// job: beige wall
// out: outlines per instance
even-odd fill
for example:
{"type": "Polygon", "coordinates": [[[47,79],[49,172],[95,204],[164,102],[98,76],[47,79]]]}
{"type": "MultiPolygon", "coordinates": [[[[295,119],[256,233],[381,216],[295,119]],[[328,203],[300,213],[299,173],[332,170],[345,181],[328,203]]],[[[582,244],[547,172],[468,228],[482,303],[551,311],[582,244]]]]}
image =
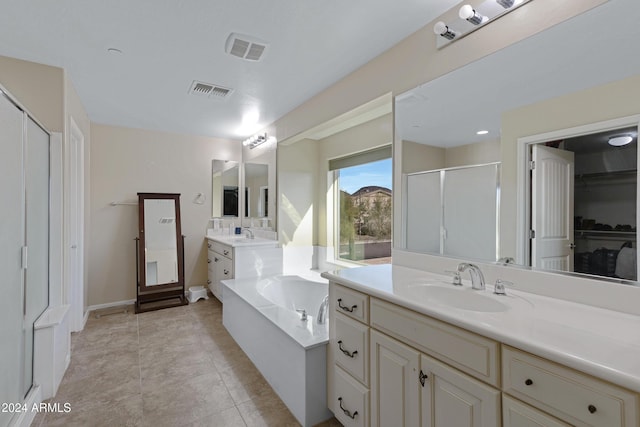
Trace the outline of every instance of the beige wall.
{"type": "Polygon", "coordinates": [[[206,246],[204,242],[205,229],[211,214],[211,160],[215,158],[241,161],[241,143],[237,141],[91,124],[91,227],[90,231],[91,247],[89,258],[89,306],[126,300],[135,299],[135,254],[134,239],[137,235],[137,206],[110,206],[111,202],[137,202],[137,192],[158,192],[181,193],[181,214],[182,232],[185,236],[185,287],[205,284],[207,279],[206,246]],[[197,193],[203,193],[207,200],[201,205],[193,203],[197,193]]]}
{"type": "Polygon", "coordinates": [[[501,144],[499,140],[488,141],[447,148],[445,152],[445,167],[453,167],[469,165],[490,163],[500,161],[501,157],[501,144]]]}
{"type": "Polygon", "coordinates": [[[318,213],[317,198],[319,159],[319,145],[316,140],[305,139],[295,144],[279,146],[277,151],[278,173],[278,229],[281,243],[288,246],[308,246],[317,244],[317,217],[318,213]]]}
{"type": "Polygon", "coordinates": [[[396,167],[400,167],[403,173],[411,173],[444,168],[446,165],[445,161],[446,155],[446,149],[424,144],[417,143],[410,141],[403,140],[395,145],[401,145],[401,162],[396,161],[396,167]]]}
{"type": "Polygon", "coordinates": [[[513,257],[516,253],[517,189],[517,138],[559,130],[632,115],[640,114],[640,75],[623,80],[541,102],[503,113],[502,118],[502,142],[501,146],[502,166],[500,223],[501,221],[500,242],[502,255],[513,257]]]}
{"type": "Polygon", "coordinates": [[[64,71],[60,68],[35,63],[7,57],[0,56],[0,82],[36,119],[42,123],[46,129],[52,132],[64,132],[64,71]]]}

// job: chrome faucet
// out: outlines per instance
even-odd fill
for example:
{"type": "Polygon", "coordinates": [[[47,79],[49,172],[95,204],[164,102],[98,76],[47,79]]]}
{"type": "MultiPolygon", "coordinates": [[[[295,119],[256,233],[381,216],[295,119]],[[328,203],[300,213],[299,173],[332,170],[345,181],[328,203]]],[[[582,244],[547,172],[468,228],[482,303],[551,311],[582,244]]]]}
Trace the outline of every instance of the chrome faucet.
{"type": "Polygon", "coordinates": [[[252,239],[254,239],[254,235],[252,230],[248,227],[245,227],[244,231],[247,236],[247,238],[252,239]]]}
{"type": "Polygon", "coordinates": [[[307,314],[305,309],[296,309],[296,313],[297,312],[301,313],[301,317],[300,320],[303,321],[307,321],[307,314]]]}
{"type": "Polygon", "coordinates": [[[329,297],[327,294],[322,301],[321,305],[320,305],[317,317],[317,322],[318,324],[322,324],[326,323],[326,318],[328,311],[329,301],[329,297]]]}
{"type": "Polygon", "coordinates": [[[457,272],[461,273],[468,269],[470,274],[472,285],[472,289],[477,290],[485,290],[485,282],[484,277],[481,271],[477,265],[468,263],[460,263],[457,268],[457,272]]]}

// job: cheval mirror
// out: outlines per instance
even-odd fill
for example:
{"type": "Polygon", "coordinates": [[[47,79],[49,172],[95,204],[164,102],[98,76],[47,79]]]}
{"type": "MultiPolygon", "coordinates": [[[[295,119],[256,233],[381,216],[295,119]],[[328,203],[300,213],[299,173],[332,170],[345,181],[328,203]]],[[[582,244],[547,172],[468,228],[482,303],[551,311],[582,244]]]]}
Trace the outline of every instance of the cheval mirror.
{"type": "Polygon", "coordinates": [[[138,193],[139,229],[139,236],[136,240],[137,248],[137,294],[136,313],[189,304],[184,294],[184,237],[181,233],[180,210],[180,194],[168,193],[138,193]]]}

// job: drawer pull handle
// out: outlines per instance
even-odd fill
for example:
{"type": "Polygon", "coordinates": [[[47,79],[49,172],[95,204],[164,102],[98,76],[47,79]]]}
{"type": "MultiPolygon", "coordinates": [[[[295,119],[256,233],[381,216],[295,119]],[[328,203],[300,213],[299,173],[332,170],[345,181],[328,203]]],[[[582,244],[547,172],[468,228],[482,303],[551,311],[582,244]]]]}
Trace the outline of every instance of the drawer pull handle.
{"type": "Polygon", "coordinates": [[[228,250],[224,250],[223,253],[225,256],[229,254],[229,251],[228,250]]]}
{"type": "Polygon", "coordinates": [[[357,411],[353,412],[353,414],[342,406],[342,397],[339,397],[338,399],[340,408],[344,413],[346,415],[352,419],[356,419],[355,418],[358,413],[357,411]]]}
{"type": "Polygon", "coordinates": [[[533,381],[530,379],[526,379],[525,384],[525,385],[529,386],[533,384],[533,381]]]}
{"type": "Polygon", "coordinates": [[[209,249],[213,246],[209,243],[207,244],[209,245],[207,245],[209,249]]]}
{"type": "Polygon", "coordinates": [[[211,280],[207,280],[207,284],[211,284],[213,282],[211,280]]]}
{"type": "Polygon", "coordinates": [[[223,271],[224,275],[228,275],[229,274],[229,270],[226,269],[223,271]]]}
{"type": "Polygon", "coordinates": [[[425,385],[425,380],[428,379],[428,375],[424,374],[422,370],[421,370],[419,374],[419,380],[423,388],[425,385]]]}
{"type": "Polygon", "coordinates": [[[594,414],[597,410],[597,408],[593,405],[589,405],[588,407],[588,411],[592,414],[594,414]]]}
{"type": "Polygon", "coordinates": [[[338,305],[343,311],[352,312],[357,308],[357,305],[354,305],[349,308],[350,307],[344,306],[342,304],[342,299],[340,298],[337,300],[338,304],[338,305]]]}
{"type": "Polygon", "coordinates": [[[339,340],[338,343],[339,345],[339,349],[347,356],[351,358],[354,358],[357,353],[358,353],[357,350],[350,352],[343,348],[342,345],[342,340],[339,340]]]}
{"type": "Polygon", "coordinates": [[[219,260],[217,257],[214,257],[214,260],[216,263],[220,261],[219,260]]]}

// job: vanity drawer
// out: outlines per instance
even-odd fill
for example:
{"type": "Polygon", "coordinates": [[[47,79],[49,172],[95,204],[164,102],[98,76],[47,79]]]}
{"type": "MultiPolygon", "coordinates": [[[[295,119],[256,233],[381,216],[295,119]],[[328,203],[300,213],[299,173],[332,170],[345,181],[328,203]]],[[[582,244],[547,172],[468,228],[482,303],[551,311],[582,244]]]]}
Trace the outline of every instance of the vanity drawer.
{"type": "Polygon", "coordinates": [[[364,294],[344,287],[336,284],[332,284],[335,286],[334,301],[332,301],[337,312],[341,313],[360,321],[364,323],[368,323],[369,317],[369,296],[364,294]]]}
{"type": "Polygon", "coordinates": [[[335,367],[334,388],[334,412],[335,416],[344,427],[364,427],[369,426],[369,390],[360,384],[347,373],[337,366],[335,367]]]}
{"type": "Polygon", "coordinates": [[[335,362],[365,385],[368,385],[369,361],[369,327],[360,323],[345,316],[340,313],[336,313],[335,318],[335,362]]]}
{"type": "Polygon", "coordinates": [[[371,326],[395,337],[421,351],[449,364],[474,377],[499,388],[499,344],[492,340],[475,334],[415,312],[375,298],[371,298],[371,326]]]}
{"type": "Polygon", "coordinates": [[[210,241],[208,245],[210,251],[212,251],[217,252],[217,253],[230,259],[233,259],[233,251],[232,247],[221,243],[220,242],[210,241]],[[210,243],[210,248],[209,246],[210,243]]]}
{"type": "Polygon", "coordinates": [[[571,427],[570,425],[515,399],[503,394],[502,403],[502,413],[503,427],[571,427]]]}
{"type": "Polygon", "coordinates": [[[557,364],[503,345],[503,387],[504,391],[565,421],[578,426],[604,426],[608,427],[625,426],[639,426],[638,409],[638,396],[634,393],[557,364]]]}

